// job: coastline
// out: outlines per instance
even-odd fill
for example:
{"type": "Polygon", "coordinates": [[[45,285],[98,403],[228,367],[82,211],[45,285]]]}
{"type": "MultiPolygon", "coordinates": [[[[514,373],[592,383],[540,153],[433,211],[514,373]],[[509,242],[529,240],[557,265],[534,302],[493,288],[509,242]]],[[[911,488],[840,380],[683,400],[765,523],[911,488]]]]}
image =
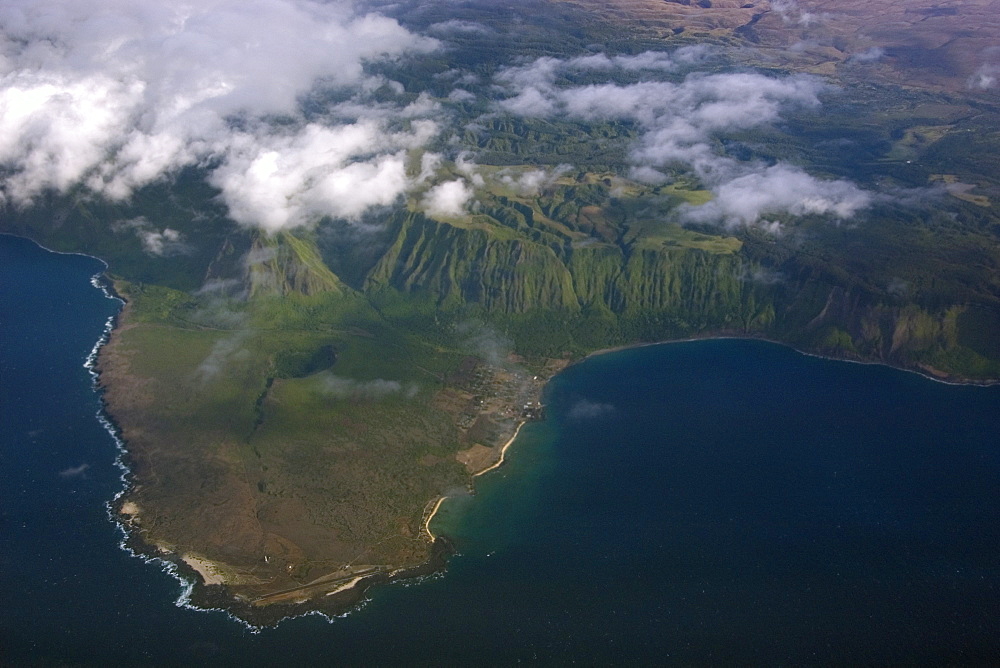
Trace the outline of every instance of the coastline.
{"type": "Polygon", "coordinates": [[[50,248],[41,243],[34,238],[11,232],[4,232],[0,231],[0,235],[12,237],[29,241],[46,251],[58,255],[75,255],[90,258],[99,261],[106,268],[94,276],[103,276],[109,267],[108,263],[100,257],[77,251],[61,251],[50,248]]]}
{"type": "Polygon", "coordinates": [[[505,455],[507,451],[515,441],[521,429],[527,422],[527,420],[523,420],[518,423],[513,434],[507,442],[500,448],[500,455],[498,459],[495,463],[484,469],[473,474],[472,477],[475,478],[498,468],[505,462],[505,455]]]}
{"type": "Polygon", "coordinates": [[[424,522],[424,531],[432,542],[437,539],[430,528],[430,524],[433,519],[439,510],[442,504],[448,497],[446,496],[440,496],[437,500],[433,508],[424,522]]]}
{"type": "Polygon", "coordinates": [[[225,584],[225,579],[215,562],[193,554],[188,553],[180,556],[180,559],[197,571],[205,585],[220,585],[225,584]]]}
{"type": "MultiPolygon", "coordinates": [[[[339,582],[334,590],[301,602],[294,601],[257,605],[238,597],[227,584],[224,575],[225,569],[206,559],[187,554],[166,554],[145,542],[141,532],[121,510],[120,506],[127,503],[133,487],[127,462],[130,451],[102,401],[102,417],[119,447],[123,489],[109,505],[109,515],[126,536],[121,546],[136,556],[159,564],[162,569],[172,574],[183,586],[177,604],[201,611],[221,610],[252,628],[277,625],[280,621],[312,613],[333,617],[347,613],[363,600],[368,590],[378,584],[427,575],[444,569],[452,548],[447,536],[436,535],[430,527],[448,496],[438,497],[423,523],[423,531],[433,546],[429,560],[413,568],[353,577],[349,582],[339,582]]],[[[912,372],[936,381],[957,385],[966,384],[991,385],[996,383],[951,382],[919,371],[882,362],[840,358],[804,351],[784,342],[746,334],[717,332],[700,336],[632,344],[596,350],[570,363],[577,364],[591,357],[633,348],[717,339],[755,339],[784,346],[802,354],[825,359],[887,366],[912,372]]],[[[109,323],[109,329],[93,351],[98,354],[120,328],[128,327],[129,302],[116,296],[124,306],[109,323]]],[[[500,449],[498,460],[485,468],[470,475],[473,480],[505,464],[507,450],[513,445],[526,421],[522,419],[500,449]]],[[[96,391],[102,392],[99,353],[92,361],[96,391]]],[[[558,372],[544,381],[546,385],[558,372]]]]}
{"type": "MultiPolygon", "coordinates": [[[[472,474],[473,480],[482,475],[498,468],[505,462],[505,456],[508,449],[512,446],[520,432],[521,428],[529,421],[522,419],[518,424],[513,434],[501,448],[499,459],[487,468],[472,474]]],[[[437,500],[433,508],[424,522],[424,531],[433,543],[438,537],[430,530],[430,524],[440,509],[444,501],[450,497],[441,495],[437,500]]]]}
{"type": "MultiPolygon", "coordinates": [[[[424,563],[412,568],[355,576],[349,581],[338,583],[336,589],[309,600],[298,602],[278,602],[265,605],[255,605],[231,592],[216,564],[206,559],[187,554],[181,555],[166,554],[145,542],[139,530],[122,511],[121,505],[129,503],[128,497],[132,484],[128,477],[130,472],[125,462],[129,453],[126,445],[109,422],[110,431],[119,444],[124,487],[109,506],[109,515],[125,534],[122,547],[136,556],[159,564],[179,581],[183,588],[177,604],[199,611],[223,611],[252,629],[275,625],[284,620],[311,614],[319,614],[331,618],[346,614],[364,600],[367,590],[379,584],[429,575],[444,569],[453,548],[447,536],[435,534],[430,527],[448,496],[438,496],[423,523],[423,532],[432,544],[431,557],[424,563]]],[[[838,358],[804,351],[786,343],[757,336],[717,334],[626,345],[594,351],[570,363],[578,364],[591,357],[636,348],[706,340],[758,340],[781,345],[802,354],[819,358],[885,366],[913,372],[930,379],[955,385],[970,384],[946,381],[918,371],[881,362],[838,358]]],[[[520,420],[513,433],[501,447],[497,461],[470,476],[473,480],[505,464],[507,450],[512,447],[527,420],[520,420]]],[[[123,325],[124,309],[115,319],[115,329],[123,325]]],[[[100,383],[95,381],[95,390],[100,391],[100,383]]],[[[978,383],[978,385],[991,385],[996,383],[978,383]]]]}
{"type": "Polygon", "coordinates": [[[873,359],[862,359],[855,357],[839,356],[806,350],[791,343],[763,336],[741,333],[722,332],[710,333],[682,338],[630,344],[604,348],[588,353],[579,359],[573,361],[571,365],[579,364],[591,358],[621,351],[654,346],[712,340],[748,340],[761,341],[781,346],[806,356],[833,361],[884,367],[915,374],[929,380],[953,386],[991,387],[1000,385],[1000,379],[979,380],[957,377],[948,374],[936,375],[927,367],[919,366],[915,367],[905,366],[886,361],[873,359]]]}
{"type": "MultiPolygon", "coordinates": [[[[443,496],[437,499],[422,528],[436,548],[428,562],[415,568],[381,574],[377,577],[358,577],[325,595],[333,599],[330,606],[297,606],[293,613],[282,603],[266,614],[252,614],[262,609],[256,607],[248,616],[241,613],[241,601],[230,593],[214,562],[191,555],[165,554],[144,541],[141,530],[130,522],[128,510],[134,505],[128,498],[133,489],[128,460],[130,452],[102,397],[97,417],[115,441],[119,454],[116,463],[122,471],[122,489],[107,505],[109,517],[123,532],[122,549],[147,561],[155,561],[162,569],[175,577],[183,586],[177,604],[197,610],[224,610],[239,621],[254,626],[262,619],[264,625],[316,611],[322,614],[342,614],[362,600],[365,592],[374,584],[428,574],[422,569],[436,560],[438,541],[447,541],[447,536],[436,536],[429,527],[447,497],[443,496]],[[203,601],[210,601],[212,605],[205,607],[203,601]],[[227,598],[220,598],[220,592],[225,592],[227,598]]],[[[938,382],[950,385],[995,386],[1000,380],[978,381],[937,376],[929,370],[903,366],[880,360],[870,360],[812,352],[783,341],[743,333],[722,331],[683,338],[635,343],[593,351],[570,363],[577,364],[591,357],[633,348],[708,340],[758,340],[780,345],[804,355],[825,359],[883,366],[913,373],[938,382]]],[[[100,354],[115,332],[128,326],[129,302],[118,295],[107,273],[108,265],[103,260],[87,254],[53,251],[27,237],[8,235],[26,240],[49,252],[61,255],[77,255],[98,260],[106,268],[91,277],[91,284],[104,293],[107,298],[119,301],[123,308],[107,320],[104,333],[95,344],[84,365],[92,375],[94,391],[101,395],[104,390],[100,366],[100,354]]],[[[526,420],[517,424],[513,434],[500,449],[498,461],[471,475],[472,480],[499,467],[505,462],[507,449],[512,446],[526,420]]],[[[431,573],[444,567],[445,557],[431,573]]]]}
{"type": "Polygon", "coordinates": [[[111,279],[100,271],[90,282],[109,298],[117,300],[122,307],[105,323],[105,329],[88,356],[86,366],[91,375],[92,388],[99,398],[98,420],[112,438],[118,451],[115,463],[120,470],[121,489],[105,504],[108,520],[121,531],[120,549],[150,565],[154,564],[177,581],[181,587],[175,601],[177,606],[200,612],[221,612],[255,634],[265,627],[275,627],[283,621],[309,615],[319,615],[329,621],[347,615],[366,600],[368,590],[379,585],[432,575],[443,570],[455,550],[448,537],[430,534],[430,548],[425,561],[410,566],[396,567],[388,565],[354,573],[325,583],[310,583],[283,593],[300,595],[279,596],[272,601],[272,593],[258,598],[247,597],[238,590],[243,583],[229,564],[213,560],[195,552],[183,551],[151,541],[140,523],[144,509],[133,498],[137,487],[131,465],[133,454],[122,428],[113,416],[105,393],[116,379],[105,361],[117,334],[134,326],[129,320],[132,302],[119,296],[111,279]]]}

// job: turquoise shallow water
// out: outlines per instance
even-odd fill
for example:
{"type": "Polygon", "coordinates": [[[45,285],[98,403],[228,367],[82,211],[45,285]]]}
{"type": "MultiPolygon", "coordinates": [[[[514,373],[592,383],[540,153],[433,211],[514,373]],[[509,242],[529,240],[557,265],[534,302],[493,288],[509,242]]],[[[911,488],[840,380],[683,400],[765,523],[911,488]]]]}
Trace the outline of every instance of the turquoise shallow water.
{"type": "Polygon", "coordinates": [[[222,614],[194,612],[175,605],[181,587],[172,577],[124,553],[103,505],[120,489],[113,441],[96,420],[98,401],[83,363],[116,305],[88,283],[102,265],[91,258],[52,255],[25,241],[0,235],[0,553],[0,656],[6,663],[45,662],[216,665],[574,662],[583,663],[977,663],[1000,659],[1000,389],[947,386],[896,370],[821,360],[762,342],[721,340],[648,347],[595,357],[566,371],[549,385],[547,421],[525,426],[504,467],[479,479],[478,494],[446,503],[435,527],[454,536],[459,549],[447,572],[421,582],[377,589],[363,608],[331,623],[316,617],[293,620],[255,635],[222,614]]]}

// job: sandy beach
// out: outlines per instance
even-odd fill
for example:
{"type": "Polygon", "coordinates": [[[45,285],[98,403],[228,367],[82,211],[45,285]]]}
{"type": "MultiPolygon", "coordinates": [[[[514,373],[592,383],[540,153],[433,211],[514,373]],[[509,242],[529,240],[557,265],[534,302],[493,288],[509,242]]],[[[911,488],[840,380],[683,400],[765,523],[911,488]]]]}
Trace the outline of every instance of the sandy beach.
{"type": "Polygon", "coordinates": [[[512,436],[503,446],[500,451],[500,456],[496,462],[490,466],[474,474],[473,478],[480,476],[501,466],[505,460],[505,454],[508,448],[513,444],[526,421],[522,421],[517,426],[512,436]]]}
{"type": "Polygon", "coordinates": [[[215,563],[203,558],[189,554],[181,556],[182,560],[193,568],[200,574],[206,585],[221,584],[225,583],[224,577],[219,571],[218,567],[215,563]]]}
{"type": "Polygon", "coordinates": [[[365,574],[354,578],[325,594],[325,596],[330,596],[354,587],[358,583],[370,574],[365,574]]]}
{"type": "MultiPolygon", "coordinates": [[[[522,421],[518,425],[510,439],[502,446],[498,460],[490,466],[474,474],[473,477],[478,477],[501,466],[505,460],[505,454],[508,448],[513,444],[526,421],[522,421]]],[[[433,519],[439,510],[442,504],[448,497],[442,496],[437,501],[424,523],[424,530],[427,535],[433,542],[437,538],[430,529],[430,524],[433,519]]]]}
{"type": "Polygon", "coordinates": [[[448,497],[442,496],[437,501],[434,507],[424,523],[424,532],[428,535],[432,542],[437,539],[430,529],[430,524],[443,502],[448,497]]]}

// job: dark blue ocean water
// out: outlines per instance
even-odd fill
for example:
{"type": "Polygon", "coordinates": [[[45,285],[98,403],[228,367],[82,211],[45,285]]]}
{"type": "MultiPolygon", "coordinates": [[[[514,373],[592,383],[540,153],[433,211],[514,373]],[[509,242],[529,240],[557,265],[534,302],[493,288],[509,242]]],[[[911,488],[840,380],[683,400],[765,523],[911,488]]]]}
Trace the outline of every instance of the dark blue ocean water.
{"type": "Polygon", "coordinates": [[[446,503],[436,528],[454,536],[460,551],[446,573],[415,584],[377,589],[363,608],[331,623],[317,617],[293,620],[255,635],[222,614],[194,612],[175,605],[182,588],[171,576],[124,553],[104,505],[121,489],[114,442],[97,421],[98,400],[83,363],[117,305],[88,282],[103,266],[91,258],[55,255],[19,238],[0,238],[0,664],[237,665],[570,662],[587,664],[734,663],[979,663],[1000,661],[1000,389],[947,386],[892,369],[819,360],[762,342],[711,341],[652,347],[599,356],[570,369],[549,384],[547,421],[526,426],[503,468],[480,479],[477,496],[446,503]]]}

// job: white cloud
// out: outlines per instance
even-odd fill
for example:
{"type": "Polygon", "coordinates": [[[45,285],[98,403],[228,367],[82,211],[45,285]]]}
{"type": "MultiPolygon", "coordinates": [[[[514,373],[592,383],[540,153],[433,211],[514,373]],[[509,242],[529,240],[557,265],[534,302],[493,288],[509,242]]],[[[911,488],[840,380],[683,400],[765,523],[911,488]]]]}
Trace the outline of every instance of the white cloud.
{"type": "Polygon", "coordinates": [[[667,175],[660,171],[647,165],[639,165],[631,168],[629,175],[630,178],[641,183],[652,185],[660,185],[665,183],[670,179],[667,175]]]}
{"type": "Polygon", "coordinates": [[[815,13],[804,10],[800,7],[795,0],[773,0],[771,3],[771,9],[778,14],[786,25],[797,25],[803,27],[808,27],[828,21],[830,17],[830,13],[815,13]]]}
{"type": "Polygon", "coordinates": [[[230,210],[230,216],[238,222],[274,231],[304,224],[324,215],[352,218],[358,216],[371,206],[392,204],[410,185],[405,169],[406,163],[405,148],[414,148],[426,142],[436,131],[436,125],[429,121],[416,121],[410,132],[386,133],[382,124],[376,121],[360,121],[352,124],[333,127],[309,124],[294,134],[278,135],[268,132],[233,135],[222,163],[212,174],[210,182],[221,190],[230,210]]]}
{"type": "Polygon", "coordinates": [[[497,82],[523,88],[548,86],[553,84],[560,75],[577,71],[608,71],[612,70],[639,71],[657,71],[672,72],[684,67],[700,64],[714,56],[716,51],[713,47],[706,45],[697,45],[680,48],[672,52],[654,51],[647,51],[634,56],[608,56],[604,54],[596,54],[566,59],[559,59],[551,57],[542,57],[524,66],[506,68],[497,75],[497,82]]]}
{"type": "Polygon", "coordinates": [[[571,419],[576,420],[592,420],[606,416],[615,412],[615,407],[611,404],[596,402],[585,399],[581,399],[573,405],[568,414],[571,419]]]}
{"type": "Polygon", "coordinates": [[[455,158],[455,167],[460,173],[470,178],[478,172],[478,166],[473,159],[473,154],[469,151],[464,151],[455,158]]]}
{"type": "Polygon", "coordinates": [[[392,395],[400,395],[411,398],[418,393],[419,387],[414,383],[408,383],[404,384],[395,380],[377,379],[362,381],[335,375],[329,372],[322,372],[318,377],[320,392],[338,399],[357,398],[379,400],[392,395]]]}
{"type": "Polygon", "coordinates": [[[448,96],[448,100],[455,102],[465,102],[475,100],[476,96],[472,93],[464,89],[458,89],[458,88],[451,91],[448,96]]]}
{"type": "Polygon", "coordinates": [[[501,106],[506,110],[519,115],[539,117],[554,115],[557,111],[557,101],[534,85],[528,85],[516,96],[503,102],[501,106]]]}
{"type": "Polygon", "coordinates": [[[493,32],[490,28],[482,24],[470,21],[455,19],[445,21],[436,23],[428,26],[427,30],[430,34],[444,36],[459,34],[475,35],[476,34],[489,34],[493,32]]]}
{"type": "Polygon", "coordinates": [[[129,122],[130,111],[142,96],[142,84],[121,82],[97,74],[77,82],[56,74],[31,72],[28,76],[7,72],[0,81],[0,164],[13,172],[4,179],[0,192],[0,198],[23,202],[38,194],[44,187],[65,191],[79,181],[102,161],[124,125],[129,122]]]}
{"type": "MultiPolygon", "coordinates": [[[[762,217],[782,213],[797,215],[812,213],[846,219],[870,204],[872,196],[846,180],[824,181],[811,176],[799,168],[781,163],[769,167],[757,162],[742,162],[718,153],[712,138],[722,133],[753,128],[779,121],[783,111],[793,108],[819,108],[819,95],[826,87],[818,78],[806,76],[770,77],[754,73],[690,74],[681,82],[650,81],[627,85],[609,83],[580,86],[558,85],[558,75],[569,61],[542,58],[529,65],[502,71],[497,79],[514,94],[498,105],[510,113],[533,116],[561,116],[585,120],[629,120],[637,123],[643,131],[631,150],[632,177],[652,185],[668,180],[663,168],[678,167],[692,171],[715,196],[714,200],[700,207],[686,207],[681,213],[689,221],[721,223],[728,226],[756,225],[776,231],[781,226],[762,217]]],[[[589,63],[614,62],[604,57],[590,56],[589,63]]]]}
{"type": "Polygon", "coordinates": [[[911,286],[909,282],[894,276],[886,287],[886,291],[890,294],[902,297],[905,297],[909,295],[911,291],[911,286]]]}
{"type": "Polygon", "coordinates": [[[238,331],[230,335],[217,340],[208,354],[202,361],[194,373],[195,378],[202,384],[206,384],[216,379],[224,369],[234,362],[248,359],[250,355],[244,344],[250,335],[248,331],[238,331]]]}
{"type": "Polygon", "coordinates": [[[847,219],[872,204],[872,196],[848,181],[840,180],[825,181],[814,178],[798,168],[783,164],[778,164],[759,171],[739,176],[717,186],[714,190],[715,198],[704,205],[686,208],[684,214],[687,219],[696,222],[722,222],[727,228],[753,224],[767,215],[786,213],[797,216],[810,214],[829,215],[839,219],[847,219]]]}
{"type": "Polygon", "coordinates": [[[483,187],[485,184],[485,179],[479,171],[479,167],[472,158],[472,152],[464,151],[455,158],[455,166],[456,170],[468,179],[474,187],[483,187]]]}
{"type": "Polygon", "coordinates": [[[188,248],[184,241],[180,232],[171,228],[165,228],[161,231],[153,230],[146,230],[138,232],[145,251],[150,254],[157,256],[163,256],[179,254],[187,252],[188,248]]]}
{"type": "Polygon", "coordinates": [[[968,87],[972,89],[985,90],[991,89],[996,87],[1000,76],[1000,64],[985,63],[976,70],[969,78],[967,82],[968,87]]]}
{"type": "MultiPolygon", "coordinates": [[[[277,116],[299,119],[299,97],[317,85],[358,88],[381,83],[364,75],[363,62],[434,48],[436,42],[410,33],[393,20],[376,14],[357,13],[349,3],[308,0],[77,0],[7,0],[0,5],[0,165],[7,173],[0,184],[1,199],[23,205],[48,188],[63,192],[79,183],[112,198],[126,198],[134,189],[186,166],[221,159],[225,173],[214,178],[226,184],[225,200],[247,224],[304,223],[304,207],[296,207],[278,216],[271,207],[260,221],[249,214],[250,204],[245,198],[257,176],[248,172],[242,185],[235,166],[261,167],[246,150],[247,130],[235,131],[236,118],[275,153],[278,162],[301,166],[300,151],[315,131],[300,120],[297,125],[305,136],[297,139],[271,129],[264,120],[277,116]]],[[[365,163],[343,175],[353,193],[393,184],[392,163],[402,146],[379,142],[353,154],[365,163]]],[[[292,177],[282,176],[285,194],[316,204],[328,201],[336,187],[328,178],[292,183],[292,177]]],[[[367,201],[380,202],[387,198],[365,195],[337,207],[331,213],[356,211],[367,201]]],[[[423,106],[407,108],[409,117],[430,113],[433,106],[425,99],[423,106]]],[[[428,137],[425,131],[414,131],[411,136],[428,137]]]]}
{"type": "Polygon", "coordinates": [[[976,90],[988,90],[996,87],[1000,81],[1000,46],[985,48],[981,53],[982,63],[967,80],[967,87],[976,90]]]}
{"type": "Polygon", "coordinates": [[[72,467],[59,471],[58,475],[65,479],[87,478],[86,473],[90,466],[88,463],[84,463],[78,466],[72,467]]]}
{"type": "Polygon", "coordinates": [[[561,176],[571,170],[571,166],[563,164],[553,169],[535,169],[515,174],[500,172],[499,177],[500,181],[515,190],[520,196],[536,196],[543,190],[552,185],[561,176]]]}
{"type": "Polygon", "coordinates": [[[458,323],[455,327],[456,340],[460,348],[478,356],[491,365],[509,367],[513,344],[509,339],[488,325],[478,320],[470,319],[458,323]]]}
{"type": "Polygon", "coordinates": [[[443,162],[443,157],[440,153],[428,152],[421,155],[421,169],[416,181],[423,184],[432,178],[443,162]]]}
{"type": "Polygon", "coordinates": [[[884,49],[880,47],[874,46],[863,51],[851,55],[848,60],[855,62],[867,63],[876,62],[883,59],[886,54],[884,49]]]}
{"type": "Polygon", "coordinates": [[[185,242],[182,233],[169,227],[159,230],[149,221],[142,216],[133,219],[116,221],[111,224],[111,228],[116,231],[132,230],[137,235],[146,253],[156,256],[169,256],[185,254],[191,252],[192,248],[185,242]]]}
{"type": "Polygon", "coordinates": [[[462,179],[457,179],[444,182],[430,189],[423,199],[423,205],[425,209],[431,216],[454,217],[465,214],[467,204],[473,194],[471,187],[462,179]]]}
{"type": "Polygon", "coordinates": [[[780,272],[763,267],[752,267],[744,265],[737,268],[737,279],[742,282],[746,282],[764,285],[773,285],[785,281],[785,276],[780,272]]]}

